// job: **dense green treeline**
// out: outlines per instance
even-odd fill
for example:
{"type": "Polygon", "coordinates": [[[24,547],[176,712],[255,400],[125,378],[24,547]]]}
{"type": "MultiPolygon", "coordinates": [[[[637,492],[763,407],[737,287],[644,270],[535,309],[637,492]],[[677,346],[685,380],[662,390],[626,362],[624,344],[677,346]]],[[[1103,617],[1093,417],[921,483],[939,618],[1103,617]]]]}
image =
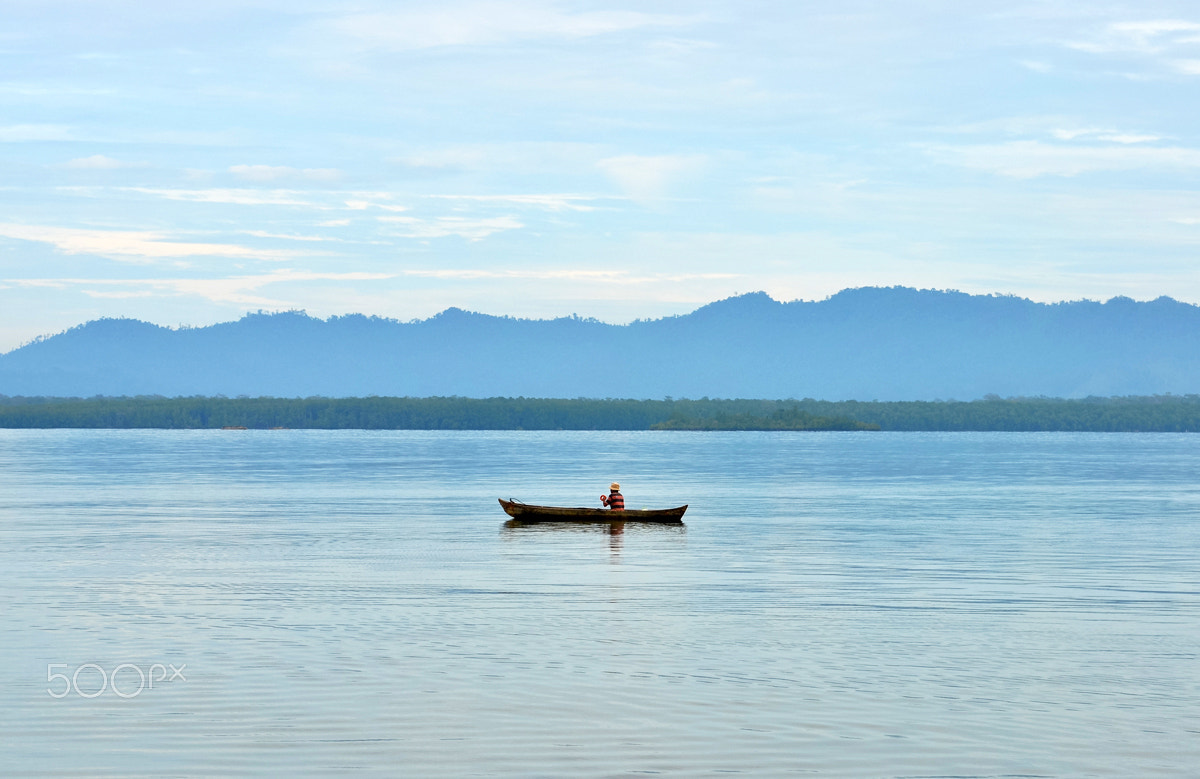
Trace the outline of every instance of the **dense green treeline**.
{"type": "Polygon", "coordinates": [[[243,426],[248,428],[534,430],[638,430],[661,429],[712,430],[845,430],[862,429],[944,431],[1200,432],[1200,395],[1070,399],[990,397],[973,401],[890,402],[720,399],[677,400],[569,399],[431,397],[427,398],[366,397],[360,398],[91,397],[87,398],[0,397],[0,428],[144,428],[197,429],[243,426]]]}
{"type": "MultiPolygon", "coordinates": [[[[546,429],[644,430],[673,416],[675,401],[585,400],[506,398],[475,399],[456,397],[409,398],[377,397],[355,398],[254,398],[182,397],[8,398],[0,396],[0,428],[146,428],[197,429],[239,426],[254,428],[367,429],[461,429],[465,430],[546,429]]],[[[683,408],[689,408],[691,401],[679,401],[683,408]]]]}
{"type": "Polygon", "coordinates": [[[676,415],[666,421],[653,424],[650,429],[661,430],[760,430],[825,431],[881,430],[879,424],[865,423],[843,417],[818,416],[799,409],[797,404],[776,409],[768,415],[745,412],[731,414],[721,410],[713,416],[701,418],[676,415]]]}
{"type": "Polygon", "coordinates": [[[1200,432],[1200,394],[1071,399],[1049,398],[1000,398],[993,396],[973,401],[862,402],[858,401],[832,402],[807,400],[797,403],[800,408],[812,414],[843,416],[878,425],[884,430],[901,431],[1016,431],[1079,432],[1200,432]]]}

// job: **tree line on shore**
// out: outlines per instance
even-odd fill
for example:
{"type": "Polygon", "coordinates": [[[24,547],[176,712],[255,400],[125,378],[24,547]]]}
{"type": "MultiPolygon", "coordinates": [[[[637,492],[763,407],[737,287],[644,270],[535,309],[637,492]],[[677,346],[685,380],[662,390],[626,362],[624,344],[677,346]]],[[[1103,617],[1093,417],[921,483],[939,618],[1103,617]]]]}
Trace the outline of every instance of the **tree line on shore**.
{"type": "Polygon", "coordinates": [[[971,401],[846,401],[665,398],[661,400],[427,397],[287,398],[265,397],[169,397],[154,396],[73,398],[0,396],[0,428],[118,428],[210,429],[223,427],[317,429],[516,430],[810,430],[1200,432],[1200,394],[1071,399],[987,397],[971,401]]]}

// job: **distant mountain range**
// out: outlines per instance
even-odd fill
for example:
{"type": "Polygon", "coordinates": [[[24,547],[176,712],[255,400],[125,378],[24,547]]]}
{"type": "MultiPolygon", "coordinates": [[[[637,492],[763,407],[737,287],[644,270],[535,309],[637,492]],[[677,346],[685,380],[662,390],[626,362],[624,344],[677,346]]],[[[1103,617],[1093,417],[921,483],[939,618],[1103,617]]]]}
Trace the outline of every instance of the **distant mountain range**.
{"type": "Polygon", "coordinates": [[[126,318],[93,321],[0,355],[0,395],[80,396],[108,395],[332,397],[411,396],[610,398],[716,397],[887,400],[975,399],[987,395],[1068,397],[1194,393],[1200,391],[1200,307],[1163,297],[1147,303],[1119,297],[1103,303],[1089,301],[1042,304],[1011,296],[985,296],[895,287],[851,289],[819,302],[777,302],[761,291],[715,302],[686,315],[617,325],[576,317],[532,321],[449,309],[429,319],[408,323],[356,314],[321,320],[298,312],[248,315],[237,321],[200,328],[172,329],[126,318]]]}

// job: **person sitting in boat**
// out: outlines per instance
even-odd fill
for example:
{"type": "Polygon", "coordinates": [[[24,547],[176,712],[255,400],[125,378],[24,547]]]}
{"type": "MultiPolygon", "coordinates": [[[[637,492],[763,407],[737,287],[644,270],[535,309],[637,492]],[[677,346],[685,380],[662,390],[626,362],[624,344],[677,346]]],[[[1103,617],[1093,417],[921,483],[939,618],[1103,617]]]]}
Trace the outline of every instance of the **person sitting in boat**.
{"type": "Polygon", "coordinates": [[[623,496],[620,491],[620,487],[619,483],[613,482],[610,486],[610,492],[607,496],[601,495],[601,502],[611,510],[618,511],[623,511],[625,507],[623,496]]]}

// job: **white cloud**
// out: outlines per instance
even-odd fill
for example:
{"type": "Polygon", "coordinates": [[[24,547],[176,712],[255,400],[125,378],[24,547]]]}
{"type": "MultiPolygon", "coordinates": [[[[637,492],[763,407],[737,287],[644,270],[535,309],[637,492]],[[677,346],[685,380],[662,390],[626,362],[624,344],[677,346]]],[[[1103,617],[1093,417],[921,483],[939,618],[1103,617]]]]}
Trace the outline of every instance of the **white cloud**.
{"type": "Polygon", "coordinates": [[[34,83],[5,82],[0,84],[0,93],[41,98],[67,96],[73,97],[80,96],[94,97],[115,95],[116,90],[112,89],[87,88],[78,86],[57,84],[53,85],[34,83]]]}
{"type": "Polygon", "coordinates": [[[285,301],[269,300],[254,294],[262,288],[274,284],[301,282],[335,282],[378,281],[393,278],[394,274],[358,272],[338,273],[323,273],[282,269],[269,274],[252,275],[213,279],[177,279],[152,282],[175,291],[177,294],[199,296],[215,302],[248,305],[286,305],[285,301]]]}
{"type": "Polygon", "coordinates": [[[258,294],[259,290],[270,285],[298,282],[335,282],[378,281],[394,278],[395,274],[357,272],[341,273],[324,273],[282,269],[266,274],[205,279],[187,278],[145,279],[95,279],[79,278],[6,280],[15,287],[60,289],[70,287],[82,288],[84,294],[97,298],[140,298],[167,295],[200,297],[214,303],[271,307],[285,307],[291,304],[287,301],[270,298],[258,294]]]}
{"type": "Polygon", "coordinates": [[[0,224],[0,236],[28,241],[47,243],[66,254],[91,254],[127,262],[150,263],[166,259],[207,256],[242,258],[278,261],[294,257],[296,253],[287,251],[257,249],[231,244],[197,243],[168,240],[162,234],[148,231],[121,231],[13,224],[0,224]]]}
{"type": "MultiPolygon", "coordinates": [[[[263,190],[238,188],[172,189],[137,187],[122,187],[118,191],[133,192],[179,201],[252,206],[298,206],[328,211],[343,210],[363,211],[376,209],[390,213],[402,213],[410,210],[409,206],[396,203],[396,194],[380,191],[335,191],[317,192],[292,189],[275,189],[263,190]],[[320,202],[317,198],[327,198],[326,202],[320,202]]],[[[584,212],[597,210],[590,202],[605,199],[612,200],[611,196],[602,196],[564,193],[481,195],[465,195],[434,194],[422,196],[427,200],[536,208],[557,212],[569,211],[584,212]]],[[[86,196],[101,197],[111,190],[91,187],[60,187],[59,191],[72,192],[86,196]]],[[[347,220],[328,220],[320,224],[337,226],[349,224],[347,220]]]]}
{"type": "Polygon", "coordinates": [[[633,11],[607,10],[573,13],[559,9],[553,3],[486,0],[448,5],[437,5],[419,9],[347,15],[331,24],[334,31],[369,48],[396,50],[410,50],[449,46],[491,45],[541,39],[576,39],[649,27],[678,27],[692,23],[695,18],[633,11]]]}
{"type": "Polygon", "coordinates": [[[0,143],[35,142],[85,141],[99,143],[174,145],[183,146],[229,146],[247,142],[245,138],[232,131],[162,130],[139,128],[116,128],[99,123],[95,127],[77,128],[59,124],[40,124],[28,123],[0,126],[0,143]]]}
{"type": "Polygon", "coordinates": [[[466,145],[447,148],[425,150],[394,158],[390,161],[417,168],[456,169],[466,169],[482,167],[494,157],[494,152],[483,145],[466,145]]]}
{"type": "Polygon", "coordinates": [[[1033,178],[1041,176],[1073,176],[1089,172],[1152,169],[1200,168],[1200,150],[1180,147],[1144,147],[1125,144],[1118,146],[1088,146],[1051,144],[1035,141],[1017,141],[1005,143],[965,146],[930,146],[925,149],[942,162],[1015,178],[1033,178]]]}
{"type": "Polygon", "coordinates": [[[272,233],[260,230],[242,230],[241,233],[255,237],[269,239],[275,239],[306,242],[320,242],[335,241],[340,240],[335,238],[322,236],[310,236],[304,235],[272,233]]]}
{"type": "Polygon", "coordinates": [[[142,298],[152,298],[161,296],[161,292],[147,289],[137,290],[110,290],[86,289],[82,291],[86,296],[97,299],[114,299],[118,300],[142,298]]]}
{"type": "Polygon", "coordinates": [[[0,127],[0,143],[17,142],[60,141],[72,140],[73,138],[70,128],[62,125],[36,124],[19,124],[0,127]]]}
{"type": "Polygon", "coordinates": [[[100,154],[87,157],[73,159],[64,164],[63,167],[82,170],[113,170],[125,167],[133,167],[137,165],[125,162],[100,154]]]}
{"type": "Polygon", "coordinates": [[[1143,143],[1161,140],[1160,136],[1151,134],[1122,132],[1108,129],[1092,128],[1055,128],[1050,133],[1059,140],[1074,140],[1079,138],[1090,139],[1095,139],[1125,144],[1143,143]]]}
{"type": "Polygon", "coordinates": [[[383,193],[354,193],[351,198],[343,201],[343,205],[348,209],[360,211],[375,208],[390,212],[403,212],[408,211],[409,207],[387,202],[382,202],[390,199],[390,195],[383,193]]]}
{"type": "Polygon", "coordinates": [[[529,280],[580,281],[632,285],[668,283],[677,283],[699,280],[716,280],[738,278],[738,273],[634,273],[627,270],[543,269],[516,269],[499,271],[482,269],[411,269],[403,271],[400,275],[427,278],[465,280],[529,280]]]}
{"type": "Polygon", "coordinates": [[[317,182],[332,182],[338,180],[341,176],[341,172],[336,169],[321,168],[311,169],[301,169],[285,166],[255,165],[236,165],[229,168],[230,172],[239,177],[251,181],[262,183],[281,180],[296,179],[317,182]]]}
{"type": "Polygon", "coordinates": [[[595,206],[585,205],[585,203],[599,199],[595,196],[566,194],[539,194],[521,195],[428,195],[429,199],[436,199],[482,203],[494,203],[506,205],[527,206],[542,208],[551,211],[575,211],[584,212],[597,210],[595,206]]]}
{"type": "Polygon", "coordinates": [[[1147,51],[1158,51],[1171,45],[1193,43],[1198,40],[1196,34],[1200,32],[1200,23],[1182,20],[1150,20],[1144,21],[1114,23],[1108,27],[1114,37],[1125,40],[1131,48],[1147,51]]]}
{"type": "Polygon", "coordinates": [[[478,241],[496,233],[525,227],[515,217],[505,216],[485,218],[451,217],[438,217],[430,219],[423,219],[414,217],[380,216],[377,220],[387,224],[396,225],[399,229],[394,233],[400,237],[426,239],[457,236],[473,241],[478,241]]]}
{"type": "Polygon", "coordinates": [[[299,206],[327,210],[333,207],[316,202],[308,198],[309,193],[303,191],[282,189],[264,190],[229,188],[196,189],[192,190],[129,187],[122,190],[160,197],[170,200],[237,205],[272,205],[299,206]]]}
{"type": "Polygon", "coordinates": [[[1145,143],[1160,140],[1160,136],[1148,134],[1122,133],[1107,133],[1096,136],[1101,140],[1109,141],[1124,144],[1130,144],[1145,143]]]}
{"type": "Polygon", "coordinates": [[[560,175],[565,171],[590,171],[598,157],[605,153],[602,146],[583,142],[511,141],[490,143],[447,145],[415,149],[405,154],[391,157],[389,161],[412,168],[449,173],[486,171],[490,172],[507,171],[526,175],[536,172],[560,175]]]}
{"type": "Polygon", "coordinates": [[[708,163],[705,155],[665,155],[657,156],[623,155],[600,160],[596,165],[632,199],[643,203],[658,200],[666,196],[680,180],[696,174],[708,163]]]}
{"type": "Polygon", "coordinates": [[[1191,68],[1191,59],[1165,59],[1182,49],[1193,48],[1200,43],[1200,23],[1186,20],[1160,19],[1112,23],[1091,40],[1073,41],[1064,44],[1069,48],[1093,54],[1108,55],[1140,55],[1162,61],[1169,67],[1181,73],[1195,75],[1199,73],[1191,68]]]}
{"type": "MultiPolygon", "coordinates": [[[[396,194],[380,191],[272,189],[222,188],[190,189],[174,189],[139,187],[123,187],[118,191],[133,192],[178,201],[251,206],[296,206],[324,211],[380,209],[391,212],[406,212],[409,207],[393,203],[396,194]]],[[[85,187],[60,187],[60,191],[71,192],[86,196],[101,197],[111,190],[85,187]]]]}
{"type": "Polygon", "coordinates": [[[1093,135],[1098,131],[1093,128],[1058,128],[1051,131],[1052,136],[1060,140],[1072,140],[1076,138],[1093,135]]]}

